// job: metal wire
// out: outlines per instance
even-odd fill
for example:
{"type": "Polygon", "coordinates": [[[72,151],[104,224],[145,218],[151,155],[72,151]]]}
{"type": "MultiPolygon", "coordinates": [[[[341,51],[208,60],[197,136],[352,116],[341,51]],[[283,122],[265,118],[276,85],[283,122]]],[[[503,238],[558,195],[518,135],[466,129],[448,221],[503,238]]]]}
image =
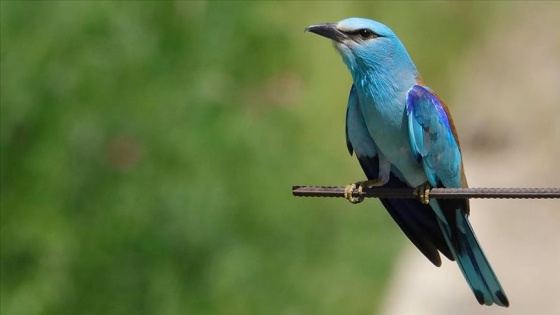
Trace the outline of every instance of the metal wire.
{"type": "MultiPolygon", "coordinates": [[[[560,199],[560,188],[434,188],[430,190],[429,197],[439,199],[464,199],[468,198],[489,199],[495,198],[504,199],[560,199]]],[[[300,197],[344,197],[344,187],[328,186],[292,186],[292,195],[300,197]]],[[[414,188],[405,188],[401,189],[380,187],[376,188],[364,189],[361,195],[366,198],[419,198],[414,193],[414,188]]],[[[352,193],[354,197],[360,196],[355,189],[352,193]]]]}

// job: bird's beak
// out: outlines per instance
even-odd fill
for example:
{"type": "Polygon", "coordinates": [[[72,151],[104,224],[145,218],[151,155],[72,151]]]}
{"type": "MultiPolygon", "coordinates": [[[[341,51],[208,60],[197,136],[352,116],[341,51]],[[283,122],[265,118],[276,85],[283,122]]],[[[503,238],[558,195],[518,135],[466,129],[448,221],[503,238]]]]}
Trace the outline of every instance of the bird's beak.
{"type": "Polygon", "coordinates": [[[323,24],[312,25],[306,28],[304,32],[311,32],[325,37],[337,42],[342,42],[343,40],[348,38],[348,36],[342,32],[338,30],[335,23],[327,23],[323,24]]]}

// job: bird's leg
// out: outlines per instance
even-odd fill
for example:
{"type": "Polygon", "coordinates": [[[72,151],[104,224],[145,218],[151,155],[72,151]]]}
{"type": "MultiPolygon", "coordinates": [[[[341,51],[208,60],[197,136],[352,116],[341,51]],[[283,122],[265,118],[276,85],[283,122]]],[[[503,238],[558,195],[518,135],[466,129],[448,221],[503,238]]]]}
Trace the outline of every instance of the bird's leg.
{"type": "Polygon", "coordinates": [[[356,198],[352,196],[352,194],[353,190],[356,188],[356,183],[352,183],[354,184],[347,185],[344,190],[344,198],[346,199],[353,204],[361,203],[364,199],[363,195],[356,198]]]}
{"type": "Polygon", "coordinates": [[[429,204],[429,197],[430,191],[432,188],[428,182],[427,182],[423,184],[422,184],[414,189],[414,195],[417,196],[422,204],[429,204]]]}
{"type": "Polygon", "coordinates": [[[344,193],[344,197],[349,201],[354,204],[361,203],[364,199],[362,192],[364,187],[366,188],[379,187],[384,185],[389,182],[391,169],[391,163],[385,158],[381,152],[379,152],[379,167],[378,178],[370,180],[358,182],[349,185],[345,187],[344,193]],[[352,191],[357,188],[358,192],[358,197],[356,198],[352,196],[352,191]]]}
{"type": "Polygon", "coordinates": [[[353,204],[361,203],[364,199],[363,195],[362,195],[364,186],[366,188],[378,187],[384,185],[388,182],[382,178],[378,178],[376,179],[359,182],[354,183],[346,186],[344,192],[344,197],[353,204]],[[358,193],[358,197],[353,197],[352,193],[357,187],[358,193]]]}

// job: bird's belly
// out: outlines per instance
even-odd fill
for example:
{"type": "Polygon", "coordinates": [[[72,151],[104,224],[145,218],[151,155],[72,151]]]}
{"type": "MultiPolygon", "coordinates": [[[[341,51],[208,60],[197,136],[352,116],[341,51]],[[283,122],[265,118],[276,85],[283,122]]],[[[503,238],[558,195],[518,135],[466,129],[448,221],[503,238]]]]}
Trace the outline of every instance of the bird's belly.
{"type": "Polygon", "coordinates": [[[403,178],[410,186],[415,187],[424,183],[428,180],[420,163],[417,163],[412,154],[410,146],[404,105],[400,109],[396,106],[392,106],[386,109],[382,110],[373,106],[362,106],[362,110],[368,130],[379,150],[388,161],[395,167],[396,167],[403,178]]]}

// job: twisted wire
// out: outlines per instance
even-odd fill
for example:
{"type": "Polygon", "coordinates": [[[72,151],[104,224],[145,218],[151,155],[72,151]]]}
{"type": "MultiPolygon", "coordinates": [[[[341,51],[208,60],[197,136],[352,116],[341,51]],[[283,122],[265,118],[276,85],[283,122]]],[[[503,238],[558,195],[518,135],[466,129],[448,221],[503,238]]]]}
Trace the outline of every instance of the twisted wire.
{"type": "MultiPolygon", "coordinates": [[[[439,199],[464,199],[468,198],[489,199],[556,199],[560,198],[560,188],[434,188],[430,190],[429,197],[439,199]]],[[[330,186],[292,186],[292,195],[299,197],[344,197],[344,187],[330,186]]],[[[380,187],[364,189],[361,195],[365,198],[419,198],[415,194],[413,188],[387,188],[380,187]]],[[[359,196],[358,192],[356,189],[351,193],[355,196],[359,196]]]]}

